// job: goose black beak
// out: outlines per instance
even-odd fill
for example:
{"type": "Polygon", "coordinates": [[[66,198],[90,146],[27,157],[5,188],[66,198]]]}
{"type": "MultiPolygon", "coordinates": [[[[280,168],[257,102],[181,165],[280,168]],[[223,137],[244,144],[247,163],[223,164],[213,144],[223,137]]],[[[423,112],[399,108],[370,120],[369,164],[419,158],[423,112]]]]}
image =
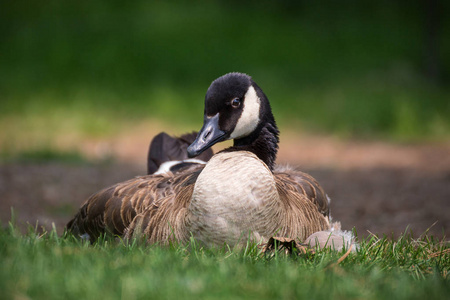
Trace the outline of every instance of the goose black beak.
{"type": "Polygon", "coordinates": [[[219,129],[219,115],[218,113],[214,116],[209,118],[207,117],[205,118],[203,127],[198,134],[195,140],[187,149],[188,156],[191,158],[200,155],[201,153],[215,144],[226,139],[226,132],[219,129]]]}

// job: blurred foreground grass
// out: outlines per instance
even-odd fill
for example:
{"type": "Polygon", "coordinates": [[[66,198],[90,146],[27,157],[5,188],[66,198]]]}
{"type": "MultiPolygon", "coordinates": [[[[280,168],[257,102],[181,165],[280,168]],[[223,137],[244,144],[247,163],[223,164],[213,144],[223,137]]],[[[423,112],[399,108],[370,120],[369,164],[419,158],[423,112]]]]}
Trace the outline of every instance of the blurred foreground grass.
{"type": "MultiPolygon", "coordinates": [[[[438,80],[427,78],[424,74],[427,43],[426,10],[422,4],[385,1],[366,3],[351,1],[344,4],[332,1],[307,2],[295,1],[197,1],[159,2],[137,1],[130,3],[115,1],[48,1],[44,3],[26,0],[2,3],[0,11],[0,66],[0,147],[4,150],[53,147],[56,139],[111,137],[120,129],[148,119],[160,120],[168,128],[199,129],[202,121],[203,97],[212,80],[230,71],[245,72],[253,76],[271,100],[277,120],[282,127],[300,130],[324,132],[344,137],[377,138],[399,141],[439,141],[450,138],[450,93],[448,73],[450,61],[450,20],[441,17],[437,33],[438,59],[441,75],[438,80]]],[[[448,2],[443,2],[439,12],[449,8],[448,2]]]]}
{"type": "Polygon", "coordinates": [[[301,298],[324,299],[445,299],[450,292],[449,276],[450,260],[448,243],[425,236],[414,240],[407,232],[395,241],[387,238],[371,237],[361,242],[359,250],[337,263],[344,253],[325,250],[303,255],[286,255],[282,252],[266,255],[255,245],[250,244],[241,249],[230,249],[226,247],[215,249],[202,248],[193,239],[189,245],[174,245],[170,247],[148,246],[134,242],[128,243],[110,239],[101,239],[92,245],[76,239],[72,236],[58,237],[55,232],[38,232],[32,227],[27,235],[20,234],[14,226],[0,229],[0,288],[5,299],[31,298],[36,299],[146,299],[150,298],[217,299],[286,299],[301,298]]]}

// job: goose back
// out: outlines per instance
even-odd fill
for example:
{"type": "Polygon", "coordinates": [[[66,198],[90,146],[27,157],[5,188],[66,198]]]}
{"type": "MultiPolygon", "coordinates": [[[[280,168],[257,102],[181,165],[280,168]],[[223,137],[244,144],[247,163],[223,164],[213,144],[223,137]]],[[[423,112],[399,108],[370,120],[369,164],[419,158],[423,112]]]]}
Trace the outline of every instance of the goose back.
{"type": "Polygon", "coordinates": [[[196,138],[197,132],[195,132],[184,134],[179,137],[173,137],[164,132],[161,132],[153,138],[149,146],[147,161],[147,174],[163,173],[167,170],[161,168],[163,164],[173,162],[166,168],[173,172],[181,170],[191,166],[195,163],[207,162],[213,155],[212,149],[208,149],[198,156],[197,156],[195,161],[189,160],[186,149],[196,138]]]}

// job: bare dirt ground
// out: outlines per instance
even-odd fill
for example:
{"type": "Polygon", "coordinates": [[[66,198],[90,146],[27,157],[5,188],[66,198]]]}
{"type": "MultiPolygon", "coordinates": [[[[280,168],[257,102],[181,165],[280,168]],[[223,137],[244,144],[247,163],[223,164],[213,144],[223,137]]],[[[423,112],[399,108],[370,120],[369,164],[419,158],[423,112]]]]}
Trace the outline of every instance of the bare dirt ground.
{"type": "MultiPolygon", "coordinates": [[[[331,137],[316,137],[288,133],[282,136],[278,162],[292,164],[314,176],[322,185],[332,200],[331,212],[334,220],[340,220],[344,229],[356,228],[359,236],[367,236],[371,233],[397,236],[408,228],[417,237],[431,227],[429,233],[440,238],[450,230],[450,143],[410,145],[398,145],[381,142],[351,142],[338,140],[331,137]]],[[[87,141],[77,142],[80,151],[88,157],[95,159],[106,155],[114,158],[114,162],[108,163],[70,164],[57,162],[37,164],[7,163],[0,165],[0,218],[4,226],[11,219],[11,207],[15,209],[16,223],[24,230],[27,224],[36,225],[51,229],[53,222],[60,234],[64,226],[76,212],[78,208],[89,195],[112,184],[139,175],[145,174],[147,145],[155,132],[143,134],[145,127],[131,132],[126,132],[113,139],[98,141],[87,141]]]]}

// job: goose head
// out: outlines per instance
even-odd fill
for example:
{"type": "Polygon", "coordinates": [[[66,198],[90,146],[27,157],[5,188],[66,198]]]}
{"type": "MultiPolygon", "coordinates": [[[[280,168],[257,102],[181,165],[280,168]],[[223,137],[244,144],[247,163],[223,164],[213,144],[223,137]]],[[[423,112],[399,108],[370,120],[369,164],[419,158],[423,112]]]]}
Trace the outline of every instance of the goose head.
{"type": "Polygon", "coordinates": [[[227,140],[234,139],[234,145],[223,151],[250,151],[257,155],[272,171],[278,148],[278,130],[271,109],[268,99],[259,86],[254,82],[250,76],[240,73],[229,73],[213,81],[207,91],[205,98],[204,123],[195,140],[187,149],[188,157],[195,157],[215,144],[227,140]]]}

